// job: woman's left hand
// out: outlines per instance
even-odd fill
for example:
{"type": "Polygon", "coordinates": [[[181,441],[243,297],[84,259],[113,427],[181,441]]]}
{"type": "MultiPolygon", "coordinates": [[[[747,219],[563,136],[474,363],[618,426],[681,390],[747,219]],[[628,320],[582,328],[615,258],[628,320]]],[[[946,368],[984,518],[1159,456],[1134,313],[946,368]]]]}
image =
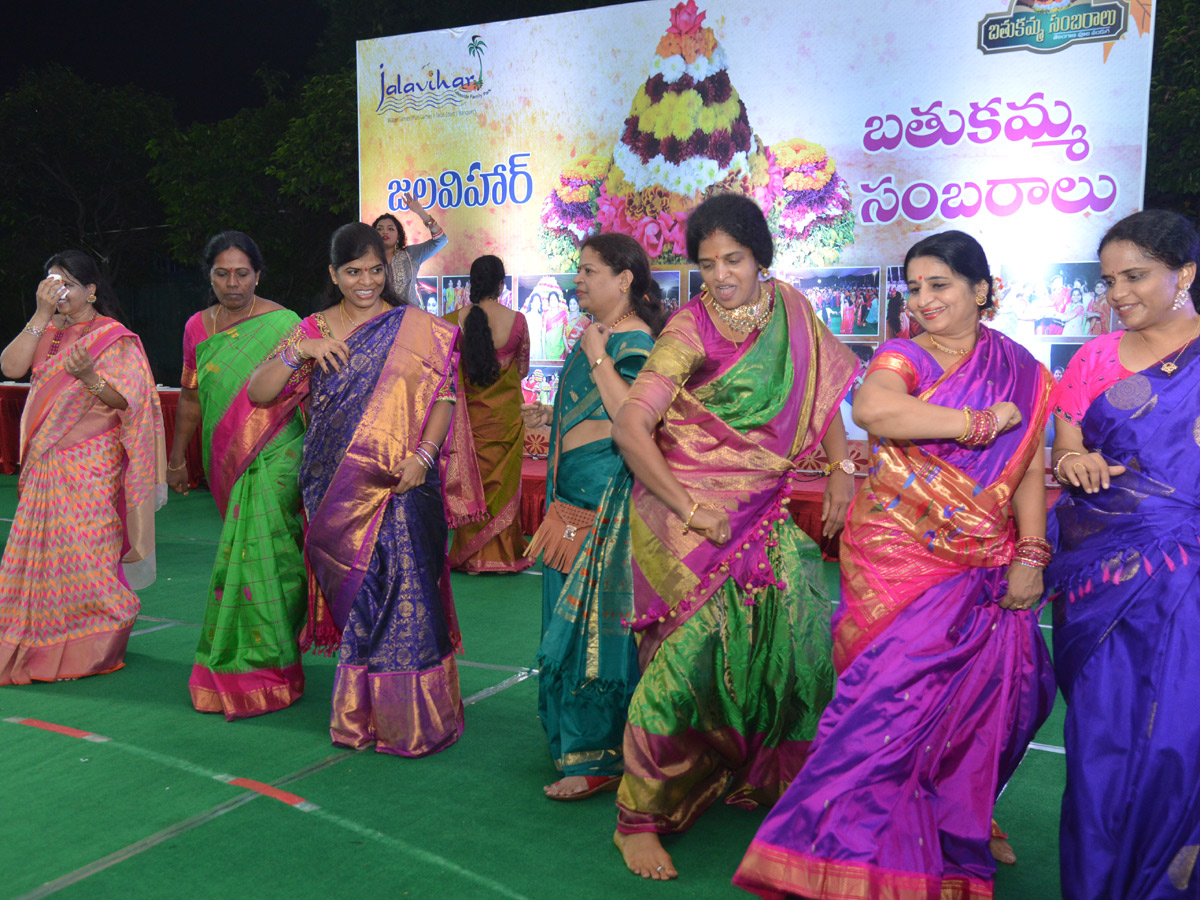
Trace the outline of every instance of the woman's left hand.
{"type": "Polygon", "coordinates": [[[1043,591],[1043,569],[1029,566],[1014,561],[1009,567],[1007,573],[1008,589],[1006,594],[999,604],[1003,608],[1013,610],[1029,610],[1041,599],[1043,591]]]}
{"type": "Polygon", "coordinates": [[[854,476],[836,468],[828,477],[822,507],[823,537],[830,538],[843,528],[848,510],[855,491],[854,476]]]}
{"type": "Polygon", "coordinates": [[[399,480],[397,484],[390,489],[393,494],[401,495],[426,482],[427,470],[423,461],[417,454],[410,454],[400,464],[398,472],[394,473],[399,480]]]}
{"type": "Polygon", "coordinates": [[[607,341],[612,332],[611,328],[598,322],[593,322],[584,332],[580,339],[581,344],[589,365],[593,365],[597,359],[606,355],[607,341]]]}
{"type": "Polygon", "coordinates": [[[94,361],[89,351],[77,342],[69,352],[64,364],[64,371],[78,379],[83,380],[94,374],[94,361]]]}

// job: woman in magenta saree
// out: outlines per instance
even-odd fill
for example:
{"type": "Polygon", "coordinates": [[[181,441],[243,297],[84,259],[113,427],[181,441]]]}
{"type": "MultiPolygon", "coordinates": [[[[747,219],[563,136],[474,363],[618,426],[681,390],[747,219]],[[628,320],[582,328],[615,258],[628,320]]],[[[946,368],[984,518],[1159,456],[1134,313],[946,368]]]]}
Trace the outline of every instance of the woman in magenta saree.
{"type": "Polygon", "coordinates": [[[1195,713],[1200,685],[1200,346],[1200,316],[1189,292],[1195,281],[1200,239],[1188,221],[1174,213],[1150,209],[1115,223],[1101,242],[1100,259],[1109,298],[1126,328],[1087,343],[1068,365],[1056,417],[1056,473],[1067,489],[1052,511],[1051,532],[1058,546],[1046,578],[1054,603],[1054,662],[1067,707],[1065,726],[1067,781],[1062,804],[1060,851],[1062,890],[1066,900],[1181,900],[1200,896],[1197,850],[1200,845],[1200,717],[1195,713]]]}
{"type": "Polygon", "coordinates": [[[334,744],[412,757],[423,756],[450,747],[462,733],[464,715],[454,654],[462,650],[446,555],[448,528],[484,515],[483,494],[465,416],[451,416],[454,404],[463,400],[456,388],[459,331],[455,327],[399,300],[387,283],[381,239],[371,227],[356,222],[334,232],[330,269],[343,301],[303,320],[274,356],[255,371],[249,395],[260,403],[271,399],[271,393],[306,393],[310,415],[299,478],[308,524],[304,547],[310,576],[310,615],[319,647],[339,646],[332,702],[331,734],[334,744]]]}
{"type": "Polygon", "coordinates": [[[750,198],[728,194],[708,200],[693,212],[686,227],[689,257],[699,265],[707,290],[672,316],[619,412],[613,435],[635,476],[631,522],[635,619],[642,676],[631,700],[624,742],[625,771],[618,793],[617,844],[630,871],[647,879],[672,879],[679,875],[659,836],[686,831],[717,800],[749,809],[776,802],[804,762],[821,711],[832,696],[834,677],[829,655],[829,604],[818,586],[819,549],[787,513],[797,461],[820,443],[836,465],[826,496],[824,516],[828,535],[839,528],[853,485],[839,405],[859,367],[855,355],[828,332],[803,297],[787,284],[761,275],[774,253],[763,214],[750,198]]]}
{"type": "Polygon", "coordinates": [[[826,709],[806,765],[779,804],[766,817],[735,877],[735,883],[765,898],[961,900],[991,897],[995,863],[988,848],[993,802],[1054,702],[1054,679],[1033,606],[1041,593],[1040,571],[1020,561],[1033,552],[1014,548],[1014,528],[1044,549],[1043,433],[1053,381],[1023,347],[978,323],[980,308],[992,301],[983,249],[965,234],[950,232],[929,237],[910,250],[906,265],[912,309],[928,332],[921,341],[891,340],[874,356],[855,402],[855,419],[874,435],[868,480],[854,500],[842,541],[842,602],[834,616],[834,662],[839,674],[836,696],[826,709]]]}

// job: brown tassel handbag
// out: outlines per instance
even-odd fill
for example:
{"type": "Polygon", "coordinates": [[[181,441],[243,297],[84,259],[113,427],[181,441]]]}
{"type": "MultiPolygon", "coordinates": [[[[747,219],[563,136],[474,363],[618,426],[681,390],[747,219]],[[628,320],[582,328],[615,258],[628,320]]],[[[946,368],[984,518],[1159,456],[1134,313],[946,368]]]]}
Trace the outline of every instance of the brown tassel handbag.
{"type": "MultiPolygon", "coordinates": [[[[565,574],[569,572],[585,540],[593,529],[597,511],[583,509],[558,500],[552,500],[542,522],[538,527],[526,549],[524,556],[534,558],[542,552],[544,564],[565,574]]],[[[561,435],[555,448],[553,494],[557,494],[557,483],[561,445],[561,435]]]]}

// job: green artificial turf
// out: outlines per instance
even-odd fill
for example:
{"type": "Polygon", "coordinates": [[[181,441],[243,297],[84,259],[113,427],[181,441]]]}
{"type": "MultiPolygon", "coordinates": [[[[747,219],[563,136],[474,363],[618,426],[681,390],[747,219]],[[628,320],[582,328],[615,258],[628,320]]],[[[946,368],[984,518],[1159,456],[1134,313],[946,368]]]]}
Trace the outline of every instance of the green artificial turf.
{"type": "MultiPolygon", "coordinates": [[[[328,737],[333,660],[306,656],[306,696],[287,710],[233,723],[192,710],[187,687],[220,521],[209,493],[194,490],[187,498],[174,497],[158,517],[158,582],[141,593],[142,614],[129,645],[125,668],[113,674],[69,682],[0,688],[0,719],[38,719],[109,738],[96,742],[0,720],[0,898],[317,898],[359,896],[420,900],[512,898],[748,898],[728,882],[763,815],[717,805],[687,835],[665,841],[682,874],[674,884],[648,883],[627,874],[611,840],[616,813],[611,793],[575,804],[546,801],[541,787],[556,778],[537,713],[537,682],[533,667],[540,627],[541,576],[452,576],[465,647],[460,670],[467,728],[459,744],[421,761],[332,747],[328,737]],[[301,809],[227,783],[236,776],[271,784],[306,801],[301,809]]],[[[996,896],[1002,900],[1048,900],[1058,896],[1057,827],[1064,757],[1032,750],[996,809],[1021,861],[998,872],[996,896]]],[[[14,476],[0,477],[0,517],[11,518],[16,502],[14,476]]],[[[1062,701],[1037,741],[1061,747],[1062,701]]],[[[825,566],[826,579],[836,586],[836,566],[825,566]]]]}

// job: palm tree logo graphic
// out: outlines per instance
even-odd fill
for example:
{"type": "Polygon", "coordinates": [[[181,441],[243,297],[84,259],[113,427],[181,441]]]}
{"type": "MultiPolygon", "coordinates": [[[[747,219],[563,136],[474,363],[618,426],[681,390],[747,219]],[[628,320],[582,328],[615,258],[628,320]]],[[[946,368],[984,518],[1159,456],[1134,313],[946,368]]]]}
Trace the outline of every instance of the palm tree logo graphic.
{"type": "Polygon", "coordinates": [[[479,63],[479,76],[476,85],[476,89],[481,88],[483,84],[482,67],[482,58],[487,45],[482,39],[480,35],[472,35],[471,41],[468,47],[468,54],[474,57],[478,57],[479,63]]]}

